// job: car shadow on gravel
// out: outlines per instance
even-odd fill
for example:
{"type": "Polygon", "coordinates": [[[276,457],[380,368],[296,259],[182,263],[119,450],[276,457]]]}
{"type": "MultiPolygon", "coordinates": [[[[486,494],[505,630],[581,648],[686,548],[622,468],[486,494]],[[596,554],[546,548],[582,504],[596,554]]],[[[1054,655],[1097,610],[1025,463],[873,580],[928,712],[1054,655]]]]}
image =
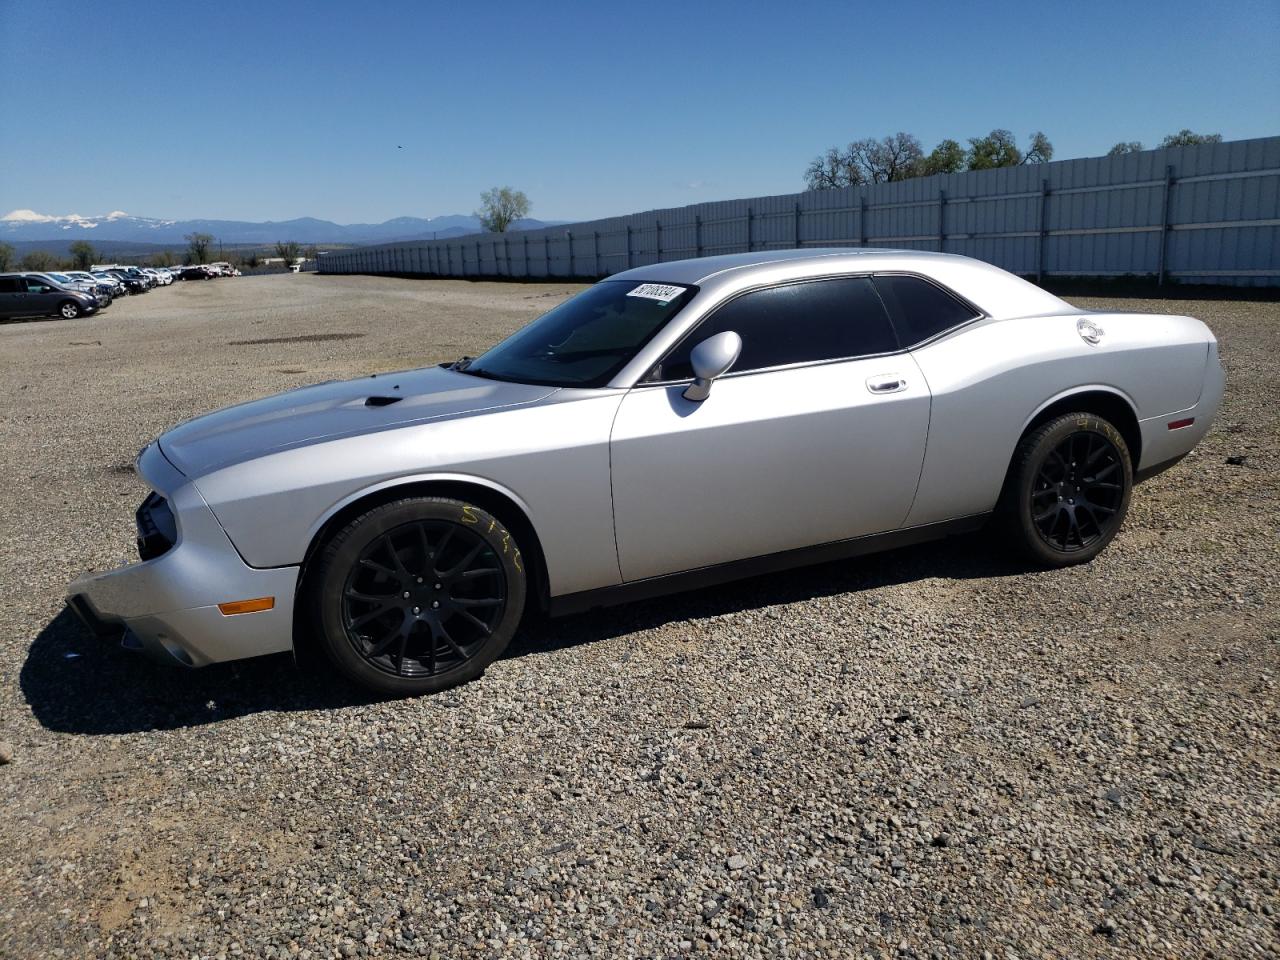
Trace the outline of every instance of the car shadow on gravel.
{"type": "Polygon", "coordinates": [[[372,702],[375,698],[319,670],[298,670],[290,654],[273,655],[190,670],[162,665],[92,635],[68,609],[62,610],[35,638],[19,676],[21,690],[37,721],[48,730],[86,735],[122,734],[197,726],[264,711],[320,710],[372,702]]]}
{"type": "Polygon", "coordinates": [[[721,585],[597,610],[561,619],[540,622],[516,636],[505,655],[508,659],[540,654],[682,621],[688,621],[935,578],[963,580],[1012,576],[1028,573],[1029,568],[992,543],[990,537],[978,534],[963,536],[736,581],[721,585]]]}
{"type": "MultiPolygon", "coordinates": [[[[299,668],[288,653],[188,670],[162,665],[93,636],[69,610],[64,609],[36,636],[21,671],[18,683],[38,722],[48,730],[85,735],[121,734],[199,726],[264,711],[284,712],[331,709],[369,703],[377,699],[320,668],[299,668]]],[[[543,654],[671,623],[733,613],[932,578],[965,579],[1007,576],[1027,572],[977,536],[967,536],[860,558],[817,565],[672,596],[597,610],[558,620],[537,619],[521,630],[504,656],[508,659],[543,654]]]]}

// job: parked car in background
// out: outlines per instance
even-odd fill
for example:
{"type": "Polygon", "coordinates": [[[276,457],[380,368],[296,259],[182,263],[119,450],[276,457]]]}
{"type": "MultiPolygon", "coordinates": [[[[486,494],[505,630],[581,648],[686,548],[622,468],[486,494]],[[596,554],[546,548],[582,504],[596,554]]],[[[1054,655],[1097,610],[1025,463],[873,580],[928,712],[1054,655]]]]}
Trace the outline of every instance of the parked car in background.
{"type": "Polygon", "coordinates": [[[112,269],[105,272],[124,284],[131,295],[145,293],[150,289],[149,285],[142,275],[132,275],[123,269],[112,269]]]}
{"type": "Polygon", "coordinates": [[[1136,484],[1185,458],[1213,424],[1226,383],[1213,332],[1194,317],[1089,312],[988,264],[954,255],[894,250],[781,250],[655,264],[618,274],[587,288],[473,360],[304,388],[198,417],[164,434],[141,452],[137,468],[153,489],[137,513],[140,563],[87,576],[69,586],[69,604],[96,630],[169,662],[191,666],[281,651],[316,638],[339,673],[385,695],[425,694],[477,677],[505,648],[526,610],[564,613],[990,527],[1030,564],[1059,568],[1092,560],[1121,529],[1136,484]]]}
{"type": "Polygon", "coordinates": [[[131,292],[126,282],[122,279],[105,270],[94,270],[90,272],[90,276],[107,283],[114,285],[113,296],[125,296],[131,292]]]}
{"type": "Polygon", "coordinates": [[[172,276],[165,270],[159,268],[145,267],[140,269],[146,274],[154,279],[156,285],[164,286],[169,285],[173,282],[172,276]]]}
{"type": "Polygon", "coordinates": [[[105,292],[108,298],[112,299],[125,293],[123,285],[116,279],[105,275],[100,277],[86,271],[70,270],[64,272],[68,277],[90,283],[98,285],[99,289],[105,292]]]}
{"type": "Polygon", "coordinates": [[[191,265],[183,269],[180,277],[184,280],[206,280],[212,278],[213,274],[210,270],[207,265],[191,265]]]}
{"type": "Polygon", "coordinates": [[[44,274],[22,273],[0,274],[0,318],[7,319],[25,317],[58,316],[64,319],[72,319],[97,312],[99,306],[97,298],[90,294],[62,286],[44,274]]]}
{"type": "Polygon", "coordinates": [[[68,273],[58,272],[46,272],[37,275],[50,279],[60,286],[90,294],[98,300],[99,309],[103,309],[110,304],[112,295],[109,287],[94,279],[86,280],[74,277],[68,273]]]}

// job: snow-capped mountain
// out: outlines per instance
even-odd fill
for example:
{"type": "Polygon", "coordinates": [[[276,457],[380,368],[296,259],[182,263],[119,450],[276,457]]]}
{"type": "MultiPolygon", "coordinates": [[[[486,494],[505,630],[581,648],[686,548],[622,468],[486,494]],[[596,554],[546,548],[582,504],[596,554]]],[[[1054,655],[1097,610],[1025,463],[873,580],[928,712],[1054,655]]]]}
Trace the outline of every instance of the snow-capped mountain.
{"type": "MultiPolygon", "coordinates": [[[[377,224],[340,224],[309,217],[277,222],[255,222],[224,220],[170,220],[133,216],[118,210],[102,216],[50,215],[27,209],[17,209],[0,218],[0,240],[25,241],[123,241],[162,244],[184,244],[185,236],[193,232],[208,233],[224,244],[268,244],[280,241],[357,244],[451,237],[480,232],[480,225],[476,216],[450,215],[431,218],[399,217],[377,224]]],[[[545,222],[531,219],[516,222],[513,229],[534,229],[564,221],[545,222]]]]}

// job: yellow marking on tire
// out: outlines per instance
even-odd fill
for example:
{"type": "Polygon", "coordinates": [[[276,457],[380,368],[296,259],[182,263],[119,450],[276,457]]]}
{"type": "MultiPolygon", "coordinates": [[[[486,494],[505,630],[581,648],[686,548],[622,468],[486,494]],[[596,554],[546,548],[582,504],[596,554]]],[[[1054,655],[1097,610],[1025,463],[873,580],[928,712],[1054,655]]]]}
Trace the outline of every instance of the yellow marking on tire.
{"type": "Polygon", "coordinates": [[[479,519],[472,511],[472,507],[467,504],[463,504],[461,521],[464,523],[477,524],[479,523],[479,519]]]}

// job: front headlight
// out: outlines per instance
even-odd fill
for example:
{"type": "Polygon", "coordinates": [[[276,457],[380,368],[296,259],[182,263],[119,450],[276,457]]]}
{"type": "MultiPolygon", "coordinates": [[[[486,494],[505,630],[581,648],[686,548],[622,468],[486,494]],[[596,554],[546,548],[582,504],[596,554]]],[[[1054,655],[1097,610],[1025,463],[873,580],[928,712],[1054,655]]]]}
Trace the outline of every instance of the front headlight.
{"type": "Polygon", "coordinates": [[[148,496],[136,512],[137,546],[140,559],[145,561],[162,555],[174,546],[177,540],[177,530],[176,521],[166,499],[153,491],[148,496]]]}

